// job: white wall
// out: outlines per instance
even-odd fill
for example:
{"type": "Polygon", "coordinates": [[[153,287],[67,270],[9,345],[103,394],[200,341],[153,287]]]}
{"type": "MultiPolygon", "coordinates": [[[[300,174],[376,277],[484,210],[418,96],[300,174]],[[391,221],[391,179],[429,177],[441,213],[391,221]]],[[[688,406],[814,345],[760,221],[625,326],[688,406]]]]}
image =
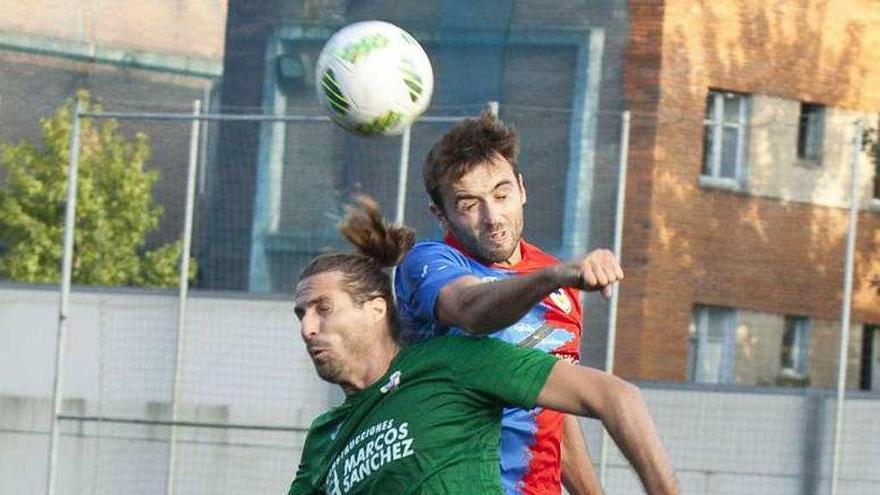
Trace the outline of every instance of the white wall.
{"type": "MultiPolygon", "coordinates": [[[[312,418],[340,399],[340,392],[317,378],[300,339],[290,300],[194,295],[188,302],[184,359],[181,368],[182,411],[179,420],[307,428],[312,418]]],[[[112,291],[77,291],[72,295],[64,383],[64,408],[66,414],[164,420],[170,419],[177,312],[174,292],[112,291]]],[[[0,493],[43,493],[44,487],[58,313],[58,290],[0,285],[0,493]]],[[[61,448],[59,493],[119,493],[124,489],[139,493],[161,493],[166,472],[168,427],[65,421],[61,448]]],[[[185,444],[178,451],[181,493],[199,493],[213,486],[227,487],[210,493],[249,493],[249,487],[263,486],[275,494],[288,486],[302,439],[302,433],[183,428],[180,435],[185,444]],[[188,479],[195,491],[187,491],[188,479]]]]}
{"type": "MultiPolygon", "coordinates": [[[[645,383],[642,389],[687,494],[825,494],[830,470],[831,432],[834,415],[834,395],[826,390],[767,389],[645,383]]],[[[288,299],[246,299],[197,293],[189,302],[186,345],[182,369],[183,421],[307,428],[312,417],[342,399],[337,390],[317,379],[302,345],[288,299]]],[[[168,420],[175,338],[176,306],[174,293],[130,291],[78,291],[73,295],[65,381],[65,413],[84,416],[168,420]]],[[[0,494],[40,494],[44,492],[58,296],[54,288],[43,289],[0,285],[0,494]]],[[[224,494],[285,493],[299,458],[303,432],[181,427],[177,469],[179,494],[224,494]]],[[[163,492],[167,461],[169,427],[158,425],[81,421],[63,421],[59,481],[59,494],[154,494],[163,492]]],[[[875,494],[880,490],[880,394],[853,394],[846,408],[841,487],[843,494],[875,494]]],[[[607,493],[639,493],[638,482],[617,451],[612,449],[607,493]]],[[[582,420],[594,461],[598,461],[600,431],[595,420],[582,420]]]]}
{"type": "MultiPolygon", "coordinates": [[[[705,495],[732,494],[783,494],[800,495],[829,493],[835,398],[832,390],[803,390],[736,387],[711,387],[683,384],[642,384],[645,397],[682,485],[683,493],[705,495]]],[[[848,495],[880,493],[880,399],[880,394],[851,393],[845,408],[839,493],[848,495]]],[[[607,487],[608,493],[639,493],[637,480],[617,450],[613,449],[611,471],[614,475],[607,487]]],[[[583,420],[594,459],[598,457],[599,429],[595,421],[583,420]]]]}

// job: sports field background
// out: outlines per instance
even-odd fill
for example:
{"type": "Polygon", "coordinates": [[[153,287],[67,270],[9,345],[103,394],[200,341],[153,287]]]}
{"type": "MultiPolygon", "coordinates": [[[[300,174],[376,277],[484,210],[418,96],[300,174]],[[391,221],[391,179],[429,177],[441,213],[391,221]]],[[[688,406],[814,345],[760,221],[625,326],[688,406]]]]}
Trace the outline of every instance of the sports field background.
{"type": "MultiPolygon", "coordinates": [[[[62,415],[53,418],[52,401],[60,290],[58,283],[0,280],[0,493],[45,493],[50,429],[55,420],[61,432],[56,480],[58,494],[164,493],[170,472],[178,494],[284,493],[298,461],[304,430],[317,413],[341,401],[341,392],[317,379],[302,347],[288,294],[307,259],[328,248],[347,249],[334,229],[345,200],[354,191],[374,195],[390,218],[397,216],[397,195],[404,190],[404,219],[424,240],[440,235],[421,184],[420,160],[450,122],[419,122],[412,129],[405,188],[400,181],[401,138],[364,139],[351,136],[329,122],[299,121],[320,116],[308,65],[333,30],[356,20],[383,18],[409,29],[427,49],[436,72],[435,97],[427,115],[452,119],[475,115],[495,101],[501,118],[516,125],[522,136],[521,166],[527,190],[526,237],[565,260],[598,247],[613,247],[621,161],[627,165],[622,246],[625,279],[618,302],[614,370],[641,385],[686,494],[830,494],[832,473],[837,474],[836,494],[874,494],[880,489],[880,172],[868,138],[879,123],[880,9],[872,2],[712,2],[565,2],[516,1],[344,2],[198,1],[167,5],[85,0],[74,6],[50,2],[27,5],[0,0],[7,13],[0,23],[0,142],[40,141],[38,121],[85,87],[129,136],[143,131],[151,142],[148,169],[161,172],[152,194],[165,213],[147,242],[148,249],[182,238],[189,159],[197,166],[191,254],[197,265],[181,326],[179,288],[73,286],[62,372],[62,415]],[[856,165],[857,224],[843,402],[838,400],[852,164],[856,165]],[[193,100],[202,104],[198,133],[193,141],[193,100]],[[175,376],[178,394],[176,418],[172,418],[175,376]]],[[[584,364],[606,367],[610,303],[593,294],[585,298],[584,364]]],[[[607,493],[638,493],[636,478],[613,448],[607,457],[607,493]]],[[[593,459],[600,463],[601,431],[594,420],[583,421],[593,459]]],[[[92,114],[81,118],[103,123],[111,117],[92,114]]]]}

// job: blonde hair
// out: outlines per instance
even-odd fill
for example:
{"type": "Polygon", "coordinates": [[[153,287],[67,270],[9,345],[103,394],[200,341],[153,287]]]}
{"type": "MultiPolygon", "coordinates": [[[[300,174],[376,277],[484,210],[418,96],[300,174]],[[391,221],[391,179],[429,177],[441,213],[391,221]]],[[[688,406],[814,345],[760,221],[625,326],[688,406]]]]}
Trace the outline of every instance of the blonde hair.
{"type": "Polygon", "coordinates": [[[341,234],[357,249],[358,253],[327,253],[312,259],[299,275],[300,281],[317,274],[334,271],[342,272],[343,278],[343,288],[356,304],[360,305],[373,298],[382,297],[388,306],[388,321],[392,336],[396,341],[400,333],[400,324],[395,307],[390,276],[385,269],[397,265],[412,247],[415,241],[415,231],[404,225],[400,226],[389,224],[383,216],[377,202],[367,195],[357,194],[346,208],[346,213],[339,227],[341,234]]]}

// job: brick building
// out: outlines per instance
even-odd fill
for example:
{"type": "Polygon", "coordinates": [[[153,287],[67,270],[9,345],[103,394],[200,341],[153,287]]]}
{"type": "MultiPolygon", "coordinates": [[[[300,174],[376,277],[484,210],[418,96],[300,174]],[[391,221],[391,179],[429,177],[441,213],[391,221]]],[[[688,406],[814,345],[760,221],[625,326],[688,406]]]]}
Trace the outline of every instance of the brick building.
{"type": "MultiPolygon", "coordinates": [[[[628,276],[621,297],[616,371],[626,377],[765,385],[789,383],[828,387],[835,386],[848,217],[851,145],[857,118],[876,128],[880,102],[880,7],[874,2],[767,2],[730,0],[713,2],[630,2],[630,29],[624,80],[628,108],[634,113],[630,153],[624,253],[628,276]]],[[[880,202],[875,185],[878,166],[862,152],[858,191],[859,214],[847,386],[879,389],[878,335],[880,331],[880,202]]]]}

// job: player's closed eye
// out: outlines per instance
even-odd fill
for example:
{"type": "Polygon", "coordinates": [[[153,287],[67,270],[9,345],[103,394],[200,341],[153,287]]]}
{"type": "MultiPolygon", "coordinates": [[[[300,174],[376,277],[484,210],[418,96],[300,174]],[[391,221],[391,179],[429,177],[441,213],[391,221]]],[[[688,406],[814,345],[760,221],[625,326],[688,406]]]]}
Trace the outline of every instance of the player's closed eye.
{"type": "Polygon", "coordinates": [[[471,211],[476,207],[477,203],[476,201],[465,201],[463,202],[459,202],[458,206],[459,210],[464,211],[471,211]]]}

